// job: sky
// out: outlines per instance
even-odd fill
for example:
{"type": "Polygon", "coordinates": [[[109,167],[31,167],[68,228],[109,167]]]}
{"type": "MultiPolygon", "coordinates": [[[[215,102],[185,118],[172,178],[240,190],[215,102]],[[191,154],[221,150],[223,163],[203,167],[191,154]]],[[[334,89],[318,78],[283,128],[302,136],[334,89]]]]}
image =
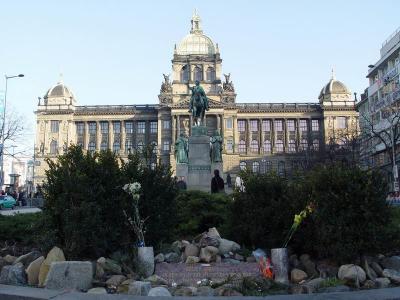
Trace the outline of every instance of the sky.
{"type": "Polygon", "coordinates": [[[310,0],[276,1],[193,0],[145,1],[122,0],[118,1],[95,0],[43,1],[16,0],[12,1],[0,0],[0,92],[5,86],[4,74],[9,76],[23,73],[26,77],[9,80],[7,100],[10,108],[18,111],[28,131],[24,143],[33,148],[37,97],[43,97],[47,90],[58,82],[61,74],[64,82],[74,93],[79,105],[136,104],[155,104],[164,73],[171,73],[171,62],[174,47],[190,30],[190,20],[195,7],[201,17],[204,33],[219,45],[222,61],[223,73],[230,73],[237,93],[237,102],[317,102],[320,90],[330,80],[332,67],[338,79],[360,95],[368,85],[366,75],[369,65],[379,60],[379,50],[384,40],[400,26],[398,19],[400,1],[392,0],[314,1],[310,0]]]}

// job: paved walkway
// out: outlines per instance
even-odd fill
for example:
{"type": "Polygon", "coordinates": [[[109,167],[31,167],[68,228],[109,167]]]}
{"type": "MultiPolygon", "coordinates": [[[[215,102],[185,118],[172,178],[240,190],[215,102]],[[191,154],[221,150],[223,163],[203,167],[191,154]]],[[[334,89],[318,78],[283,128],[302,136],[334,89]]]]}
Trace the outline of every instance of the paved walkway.
{"type": "MultiPolygon", "coordinates": [[[[80,293],[68,291],[58,291],[35,288],[10,286],[8,285],[0,285],[0,300],[46,300],[50,299],[57,300],[126,300],[138,299],[143,300],[150,298],[128,295],[101,295],[80,293]]],[[[269,300],[337,300],[341,299],[352,300],[389,300],[400,299],[400,287],[395,288],[377,289],[354,292],[330,293],[326,293],[303,295],[288,295],[261,297],[229,297],[231,298],[247,300],[258,300],[262,299],[269,300]]],[[[227,297],[173,297],[183,300],[206,300],[227,299],[227,297]]],[[[151,300],[166,300],[166,297],[151,297],[151,300]]]]}
{"type": "Polygon", "coordinates": [[[32,213],[40,212],[42,210],[36,207],[18,207],[18,206],[13,209],[6,209],[0,210],[0,215],[8,216],[17,214],[32,213]]]}

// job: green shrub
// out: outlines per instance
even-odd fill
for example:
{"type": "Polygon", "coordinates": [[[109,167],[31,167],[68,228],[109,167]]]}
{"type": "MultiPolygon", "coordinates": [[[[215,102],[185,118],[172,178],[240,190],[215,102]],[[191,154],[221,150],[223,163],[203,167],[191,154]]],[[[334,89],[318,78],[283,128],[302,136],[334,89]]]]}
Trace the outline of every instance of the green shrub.
{"type": "Polygon", "coordinates": [[[214,194],[198,191],[185,191],[178,194],[176,199],[177,203],[178,215],[177,219],[178,223],[176,233],[177,238],[191,238],[207,230],[212,227],[216,227],[222,237],[227,236],[229,226],[230,212],[232,201],[231,197],[225,194],[214,194]]]}
{"type": "Polygon", "coordinates": [[[17,214],[13,216],[4,216],[0,215],[0,242],[9,242],[14,241],[21,245],[26,246],[38,246],[36,238],[41,234],[38,229],[37,226],[40,221],[42,217],[42,213],[31,213],[27,214],[17,214]]]}
{"type": "Polygon", "coordinates": [[[364,171],[357,167],[338,164],[327,166],[321,166],[314,170],[305,178],[304,188],[311,191],[307,198],[315,204],[315,211],[300,227],[299,231],[295,235],[293,244],[299,251],[313,253],[322,258],[333,258],[339,262],[348,262],[361,255],[372,255],[384,251],[389,251],[399,239],[399,229],[392,225],[390,208],[386,203],[387,186],[381,174],[376,171],[364,171]]]}
{"type": "Polygon", "coordinates": [[[257,247],[271,248],[282,247],[286,235],[292,224],[294,215],[297,211],[298,203],[290,197],[290,186],[288,181],[274,174],[259,174],[243,173],[242,176],[246,191],[244,192],[236,191],[234,194],[234,199],[232,211],[232,235],[235,235],[237,241],[252,248],[257,247]]]}

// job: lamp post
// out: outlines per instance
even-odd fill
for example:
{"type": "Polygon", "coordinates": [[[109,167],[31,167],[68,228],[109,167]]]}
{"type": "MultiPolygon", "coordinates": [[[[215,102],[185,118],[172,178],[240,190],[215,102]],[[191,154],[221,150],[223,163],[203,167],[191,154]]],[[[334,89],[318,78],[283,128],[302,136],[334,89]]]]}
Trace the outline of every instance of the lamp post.
{"type": "Polygon", "coordinates": [[[0,189],[2,189],[4,184],[4,176],[3,172],[4,168],[4,144],[5,140],[4,137],[6,114],[7,95],[8,79],[24,77],[24,74],[18,74],[20,75],[10,76],[5,75],[6,82],[5,89],[4,99],[3,112],[3,120],[1,130],[1,139],[0,150],[1,154],[0,159],[0,189]]]}

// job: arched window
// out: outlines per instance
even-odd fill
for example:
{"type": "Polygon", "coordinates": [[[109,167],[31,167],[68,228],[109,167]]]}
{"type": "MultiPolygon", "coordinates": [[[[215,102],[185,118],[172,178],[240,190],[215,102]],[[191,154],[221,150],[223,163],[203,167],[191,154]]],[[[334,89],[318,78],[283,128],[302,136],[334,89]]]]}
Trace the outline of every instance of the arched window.
{"type": "Polygon", "coordinates": [[[202,70],[200,67],[196,66],[194,69],[194,80],[197,81],[203,81],[203,77],[202,70]]]}
{"type": "Polygon", "coordinates": [[[96,146],[95,142],[91,141],[90,143],[89,141],[88,147],[88,151],[92,152],[92,153],[96,150],[96,146]]]}
{"type": "Polygon", "coordinates": [[[120,149],[120,143],[119,141],[115,141],[113,144],[113,149],[114,153],[119,153],[120,149]]]}
{"type": "Polygon", "coordinates": [[[263,147],[264,153],[271,153],[271,141],[267,140],[265,140],[264,143],[263,147]]]}
{"type": "Polygon", "coordinates": [[[283,152],[284,144],[283,146],[283,141],[281,140],[277,140],[275,146],[277,154],[278,153],[282,153],[283,152]]]}
{"type": "Polygon", "coordinates": [[[184,66],[183,66],[180,72],[180,78],[181,82],[188,82],[189,80],[189,70],[187,65],[186,65],[184,66]]]}
{"type": "Polygon", "coordinates": [[[258,141],[256,140],[252,140],[250,146],[251,152],[258,152],[258,141]]]}
{"type": "Polygon", "coordinates": [[[50,147],[50,154],[57,154],[58,152],[58,145],[57,141],[53,140],[52,142],[51,140],[50,147]]]}
{"type": "Polygon", "coordinates": [[[242,141],[239,141],[238,149],[239,153],[246,153],[246,142],[244,140],[240,140],[242,141]]]}
{"type": "Polygon", "coordinates": [[[289,140],[288,149],[290,153],[292,153],[296,152],[296,147],[295,140],[289,140]]]}
{"type": "Polygon", "coordinates": [[[259,173],[260,169],[260,165],[259,162],[255,161],[254,163],[253,161],[252,168],[253,173],[259,173]]]}
{"type": "Polygon", "coordinates": [[[216,76],[215,71],[213,67],[208,67],[206,73],[206,79],[208,82],[212,82],[216,80],[216,76]]]}
{"type": "Polygon", "coordinates": [[[319,151],[319,140],[318,139],[314,139],[313,142],[313,150],[315,151],[319,151]]]}
{"type": "Polygon", "coordinates": [[[244,171],[245,169],[246,171],[247,166],[246,162],[242,161],[243,162],[240,162],[239,166],[240,170],[244,171]]]}

